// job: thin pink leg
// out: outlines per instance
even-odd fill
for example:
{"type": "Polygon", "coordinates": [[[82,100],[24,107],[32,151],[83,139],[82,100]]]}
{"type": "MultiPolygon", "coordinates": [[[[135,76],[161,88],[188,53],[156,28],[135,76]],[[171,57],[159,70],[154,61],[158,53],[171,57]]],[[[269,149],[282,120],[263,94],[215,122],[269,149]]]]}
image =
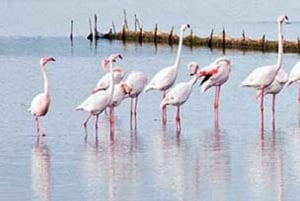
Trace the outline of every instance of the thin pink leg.
{"type": "Polygon", "coordinates": [[[216,86],[215,96],[214,103],[214,114],[215,126],[218,126],[219,122],[219,104],[220,90],[221,86],[216,86]]]}
{"type": "MultiPolygon", "coordinates": [[[[167,105],[163,106],[162,111],[162,121],[163,125],[165,125],[167,120],[167,113],[166,106],[167,105]]],[[[166,91],[164,89],[162,99],[164,99],[166,95],[166,91]]]]}
{"type": "Polygon", "coordinates": [[[264,124],[264,88],[262,88],[261,99],[260,105],[261,117],[261,127],[263,130],[264,124]]]}
{"type": "Polygon", "coordinates": [[[40,129],[39,118],[37,115],[35,118],[36,123],[36,127],[38,135],[40,135],[40,129]]]}
{"type": "Polygon", "coordinates": [[[137,128],[137,110],[138,100],[138,96],[136,96],[135,101],[134,111],[134,115],[135,129],[137,128]]]}
{"type": "Polygon", "coordinates": [[[130,128],[132,131],[132,125],[133,111],[133,98],[131,98],[130,109],[130,128]]]}
{"type": "Polygon", "coordinates": [[[276,96],[274,93],[272,96],[272,119],[273,125],[275,122],[275,106],[276,96]]]}
{"type": "Polygon", "coordinates": [[[95,126],[95,140],[98,141],[98,124],[99,114],[96,115],[95,126]]]}
{"type": "Polygon", "coordinates": [[[83,125],[85,130],[85,142],[87,139],[88,135],[87,128],[87,124],[90,119],[92,116],[92,114],[90,114],[86,120],[83,125]]]}
{"type": "Polygon", "coordinates": [[[113,106],[109,108],[109,109],[110,123],[113,124],[115,119],[114,118],[114,107],[113,106]]]}
{"type": "Polygon", "coordinates": [[[180,112],[180,106],[178,105],[177,107],[175,119],[176,121],[176,131],[179,132],[181,131],[181,127],[180,112]]]}

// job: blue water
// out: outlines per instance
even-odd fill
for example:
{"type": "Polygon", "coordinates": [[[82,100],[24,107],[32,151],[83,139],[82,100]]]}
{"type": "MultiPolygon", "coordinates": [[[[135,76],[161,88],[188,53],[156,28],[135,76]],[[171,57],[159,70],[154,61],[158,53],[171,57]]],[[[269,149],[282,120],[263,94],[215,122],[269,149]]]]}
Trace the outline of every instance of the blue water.
{"type": "MultiPolygon", "coordinates": [[[[160,12],[163,8],[144,2],[126,2],[122,4],[111,1],[104,3],[93,1],[86,2],[52,1],[41,3],[31,0],[21,1],[3,1],[0,14],[4,20],[0,25],[0,93],[1,101],[0,108],[2,119],[0,127],[0,200],[250,200],[298,200],[298,190],[300,186],[299,168],[300,132],[297,101],[297,85],[285,89],[278,95],[275,127],[271,120],[271,98],[267,97],[265,103],[265,127],[263,132],[260,128],[258,102],[255,98],[255,90],[239,87],[241,82],[251,70],[258,66],[276,63],[277,53],[247,52],[227,50],[225,55],[232,59],[232,70],[229,81],[222,87],[221,95],[219,128],[215,128],[213,120],[213,104],[214,88],[200,95],[199,82],[195,85],[191,96],[181,109],[182,121],[182,130],[180,137],[176,135],[174,118],[175,110],[172,106],[168,107],[168,119],[167,126],[163,127],[160,120],[160,93],[156,91],[140,94],[137,129],[131,132],[129,124],[129,106],[130,102],[127,98],[116,110],[115,134],[113,140],[110,136],[108,116],[102,114],[99,120],[99,141],[94,140],[94,118],[88,126],[89,137],[87,142],[84,141],[84,132],[82,124],[86,117],[86,113],[73,111],[75,107],[85,99],[103,73],[99,62],[113,52],[120,52],[124,59],[116,63],[128,72],[132,70],[143,70],[150,79],[159,69],[174,63],[177,46],[124,43],[117,41],[100,40],[96,46],[85,39],[88,29],[87,18],[95,12],[102,16],[99,20],[108,28],[112,19],[121,24],[122,18],[122,9],[126,7],[128,17],[137,11],[146,27],[158,21],[167,29],[173,25],[178,28],[182,22],[191,21],[199,32],[208,33],[211,25],[231,27],[234,33],[241,24],[256,27],[252,37],[259,35],[264,31],[276,29],[275,20],[278,12],[292,13],[288,16],[298,20],[296,13],[300,9],[295,0],[285,4],[280,0],[268,14],[261,11],[269,5],[260,1],[260,5],[252,3],[244,12],[240,12],[245,2],[227,2],[227,6],[215,8],[216,1],[198,3],[186,1],[186,4],[163,1],[160,5],[170,5],[172,11],[165,13],[160,12]],[[51,102],[50,111],[41,121],[46,134],[40,145],[36,147],[36,131],[33,117],[27,110],[33,96],[42,90],[42,78],[38,61],[44,55],[53,55],[57,61],[48,65],[47,69],[50,81],[51,102]],[[77,22],[73,47],[68,39],[69,29],[69,21],[72,17],[77,22]],[[12,9],[23,10],[17,14],[12,14],[12,9]],[[153,6],[154,13],[147,8],[147,4],[153,6]],[[199,19],[203,20],[205,28],[201,28],[199,19]],[[204,13],[200,12],[201,7],[206,8],[204,13]],[[233,11],[224,17],[228,10],[233,11]]],[[[201,66],[205,66],[224,53],[218,49],[211,50],[203,47],[195,48],[183,47],[181,64],[177,83],[190,79],[186,66],[191,61],[197,61],[201,66]]],[[[288,73],[300,57],[296,54],[284,54],[283,67],[288,73]]],[[[296,23],[284,27],[284,32],[291,36],[299,35],[296,23]]],[[[271,36],[277,32],[270,31],[271,36]]]]}

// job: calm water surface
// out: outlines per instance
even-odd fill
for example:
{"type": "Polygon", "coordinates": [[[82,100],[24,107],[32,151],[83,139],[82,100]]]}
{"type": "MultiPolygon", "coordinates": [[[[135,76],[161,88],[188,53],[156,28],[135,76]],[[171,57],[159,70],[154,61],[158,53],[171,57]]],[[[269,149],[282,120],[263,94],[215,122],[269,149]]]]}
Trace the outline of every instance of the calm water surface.
{"type": "MultiPolygon", "coordinates": [[[[108,117],[103,114],[100,118],[98,141],[94,139],[94,119],[90,123],[88,128],[89,136],[88,141],[84,143],[84,132],[82,124],[86,117],[86,113],[73,111],[75,107],[85,99],[103,73],[100,67],[100,60],[114,52],[120,52],[124,59],[116,63],[128,72],[132,70],[143,70],[150,79],[160,69],[173,63],[176,54],[177,46],[142,44],[124,44],[118,41],[99,41],[97,45],[91,44],[83,37],[76,37],[72,48],[68,38],[60,36],[69,31],[62,31],[63,24],[52,25],[57,21],[64,20],[67,27],[67,11],[55,20],[47,8],[53,21],[49,22],[55,30],[51,32],[43,26],[44,31],[33,31],[35,26],[39,27],[41,21],[29,16],[17,19],[24,20],[29,24],[17,26],[8,22],[18,17],[10,15],[0,27],[0,72],[1,100],[0,109],[2,118],[0,126],[0,190],[1,200],[167,200],[290,200],[299,200],[298,192],[300,185],[300,128],[296,98],[297,86],[292,86],[285,89],[278,95],[276,124],[272,125],[271,118],[270,97],[266,97],[265,120],[265,130],[260,130],[258,102],[255,98],[255,90],[240,88],[239,84],[254,67],[276,63],[277,53],[246,52],[226,50],[226,55],[232,59],[233,64],[230,79],[222,88],[220,111],[220,127],[216,128],[213,121],[213,88],[202,95],[197,83],[190,98],[182,108],[182,130],[180,137],[176,135],[174,120],[175,107],[168,107],[168,122],[166,127],[161,126],[159,105],[161,94],[156,91],[140,94],[137,129],[131,132],[129,124],[129,107],[130,101],[126,99],[116,110],[116,121],[114,129],[114,138],[110,137],[108,117]],[[34,119],[27,110],[34,95],[43,89],[39,61],[40,57],[51,54],[58,61],[47,66],[50,82],[52,103],[48,114],[41,122],[47,135],[39,146],[35,146],[36,136],[34,119]],[[22,34],[14,34],[14,30],[28,30],[22,34]]],[[[202,67],[223,55],[222,51],[203,48],[195,48],[183,47],[181,65],[177,82],[190,80],[186,65],[191,61],[197,61],[202,67]]],[[[27,2],[23,15],[30,9],[38,10],[46,5],[53,9],[53,1],[43,4],[30,0],[25,2],[13,1],[4,1],[4,7],[17,9],[27,2]]],[[[283,68],[288,72],[300,58],[298,54],[284,54],[283,68]]],[[[77,16],[85,20],[93,3],[77,3],[83,7],[77,16]]],[[[272,17],[265,14],[268,26],[277,28],[272,17]]],[[[108,16],[110,21],[117,12],[122,17],[122,7],[116,3],[118,10],[108,16]]],[[[299,7],[281,7],[292,13],[299,11],[299,7]]],[[[294,24],[289,28],[291,35],[298,34],[294,24]]],[[[167,28],[171,23],[179,27],[181,22],[169,21],[165,22],[167,28]]],[[[125,5],[137,5],[137,9],[142,7],[138,3],[128,1],[125,5]]],[[[241,13],[240,21],[248,21],[245,15],[241,13]]],[[[57,7],[58,13],[66,5],[63,3],[57,7]]],[[[231,27],[240,27],[236,20],[231,27]]],[[[111,6],[113,0],[105,6],[111,6]]],[[[210,7],[213,2],[204,6],[210,7]]],[[[190,10],[184,6],[184,11],[190,10]]],[[[136,10],[131,8],[132,13],[136,10]]],[[[5,15],[6,11],[0,14],[5,15]]]]}

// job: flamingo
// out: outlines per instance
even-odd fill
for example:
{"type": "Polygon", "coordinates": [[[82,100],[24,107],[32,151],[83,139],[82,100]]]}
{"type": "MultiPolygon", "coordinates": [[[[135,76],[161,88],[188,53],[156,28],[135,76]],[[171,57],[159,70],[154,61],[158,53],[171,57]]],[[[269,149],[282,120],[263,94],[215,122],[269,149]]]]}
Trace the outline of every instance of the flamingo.
{"type": "MultiPolygon", "coordinates": [[[[90,119],[92,116],[96,116],[95,127],[96,131],[96,135],[97,134],[98,126],[98,120],[99,114],[100,114],[107,108],[110,103],[112,99],[114,91],[114,86],[113,73],[110,73],[110,87],[106,90],[99,90],[92,94],[75,109],[78,110],[85,111],[89,113],[89,115],[85,122],[83,123],[86,132],[85,141],[87,138],[87,124],[90,119]]],[[[113,65],[112,63],[115,59],[114,54],[113,54],[109,56],[110,66],[110,71],[113,72],[113,65]]],[[[119,58],[123,58],[120,55],[119,58]]],[[[97,139],[97,135],[96,136],[97,139]]]]}
{"type": "Polygon", "coordinates": [[[261,91],[260,112],[261,110],[261,124],[263,128],[263,116],[264,106],[263,106],[265,90],[273,81],[281,68],[282,64],[283,50],[283,41],[282,26],[284,21],[289,19],[288,18],[287,16],[279,16],[277,20],[278,26],[278,56],[277,63],[274,65],[265,66],[259,67],[253,70],[244,80],[241,85],[243,87],[253,87],[261,91]]]}
{"type": "Polygon", "coordinates": [[[44,81],[44,92],[42,93],[37,94],[32,100],[30,108],[28,109],[32,114],[35,118],[38,137],[42,135],[42,136],[46,135],[41,130],[39,119],[41,116],[45,116],[47,113],[49,109],[50,103],[49,82],[48,77],[46,71],[46,64],[51,61],[56,61],[53,57],[49,56],[48,57],[44,57],[40,59],[40,65],[44,81]]]}
{"type": "Polygon", "coordinates": [[[166,95],[161,102],[160,108],[161,107],[162,108],[166,106],[167,105],[172,105],[176,106],[176,113],[175,117],[176,123],[176,131],[179,132],[181,131],[180,109],[180,106],[184,104],[188,99],[191,93],[193,85],[195,84],[198,78],[197,72],[199,67],[197,63],[195,62],[191,62],[187,65],[190,70],[190,75],[193,75],[193,77],[190,81],[186,82],[182,82],[175,85],[166,95]]]}
{"type": "MultiPolygon", "coordinates": [[[[146,92],[153,89],[162,91],[163,95],[162,94],[162,98],[164,98],[166,94],[166,90],[168,90],[175,82],[178,72],[179,68],[180,58],[183,40],[183,35],[184,31],[188,28],[190,28],[190,24],[182,24],[180,30],[179,43],[177,52],[177,56],[174,64],[173,65],[162,69],[157,73],[154,76],[147,86],[145,88],[145,92],[146,92]]],[[[166,106],[162,106],[162,119],[164,125],[166,122],[167,115],[166,110],[166,106]]]]}
{"type": "MultiPolygon", "coordinates": [[[[298,61],[294,66],[291,71],[289,77],[287,84],[287,86],[289,86],[293,83],[296,82],[300,83],[300,61],[298,61]]],[[[298,104],[300,104],[300,88],[299,86],[298,93],[298,104]]]]}
{"type": "MultiPolygon", "coordinates": [[[[92,93],[94,93],[99,90],[106,90],[110,85],[110,81],[111,73],[109,68],[109,64],[110,62],[109,58],[106,58],[101,61],[101,65],[104,71],[107,72],[106,74],[101,77],[92,91],[92,93]]],[[[121,80],[123,80],[125,73],[123,69],[119,67],[114,67],[113,72],[114,83],[117,84],[121,82],[121,80]]],[[[111,55],[113,63],[116,59],[122,57],[120,54],[116,53],[111,55]]]]}
{"type": "MultiPolygon", "coordinates": [[[[273,123],[275,123],[275,104],[276,96],[283,88],[284,87],[288,80],[288,76],[286,72],[282,69],[280,69],[274,80],[269,86],[264,89],[264,95],[269,94],[273,95],[272,96],[272,115],[273,123]]],[[[262,91],[261,89],[257,91],[257,98],[261,97],[262,95],[262,91]]]]}
{"type": "Polygon", "coordinates": [[[125,97],[126,99],[126,90],[125,90],[123,85],[119,83],[119,84],[114,85],[114,91],[112,99],[110,102],[108,106],[110,110],[110,123],[113,124],[114,122],[114,108],[121,104],[122,101],[125,97]]]}
{"type": "Polygon", "coordinates": [[[135,129],[136,127],[136,117],[137,111],[138,97],[143,90],[147,82],[147,77],[143,72],[139,71],[132,71],[127,77],[125,81],[121,83],[126,93],[131,98],[130,113],[130,126],[132,130],[132,121],[133,115],[135,118],[135,129]],[[133,102],[135,98],[134,109],[133,108],[133,102]]]}
{"type": "Polygon", "coordinates": [[[210,88],[214,86],[215,86],[216,90],[215,91],[214,105],[215,117],[215,123],[218,123],[218,111],[219,105],[220,91],[221,87],[228,79],[230,74],[231,68],[231,61],[229,58],[225,57],[219,57],[221,58],[217,58],[214,62],[203,68],[199,71],[198,76],[200,77],[204,77],[201,82],[200,85],[202,85],[201,92],[202,93],[203,93],[210,88]]]}

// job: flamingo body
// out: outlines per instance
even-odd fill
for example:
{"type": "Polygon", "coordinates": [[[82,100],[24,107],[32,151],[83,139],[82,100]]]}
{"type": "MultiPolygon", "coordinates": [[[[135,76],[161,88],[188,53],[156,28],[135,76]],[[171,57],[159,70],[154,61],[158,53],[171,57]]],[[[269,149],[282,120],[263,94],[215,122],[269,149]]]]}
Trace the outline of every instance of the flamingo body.
{"type": "Polygon", "coordinates": [[[127,92],[130,97],[137,97],[143,90],[147,83],[147,77],[143,72],[139,71],[132,71],[128,76],[124,82],[123,84],[126,89],[127,92]]]}
{"type": "Polygon", "coordinates": [[[287,84],[288,86],[295,82],[298,82],[299,84],[300,80],[300,61],[298,61],[294,66],[291,71],[289,77],[287,84]]]}

